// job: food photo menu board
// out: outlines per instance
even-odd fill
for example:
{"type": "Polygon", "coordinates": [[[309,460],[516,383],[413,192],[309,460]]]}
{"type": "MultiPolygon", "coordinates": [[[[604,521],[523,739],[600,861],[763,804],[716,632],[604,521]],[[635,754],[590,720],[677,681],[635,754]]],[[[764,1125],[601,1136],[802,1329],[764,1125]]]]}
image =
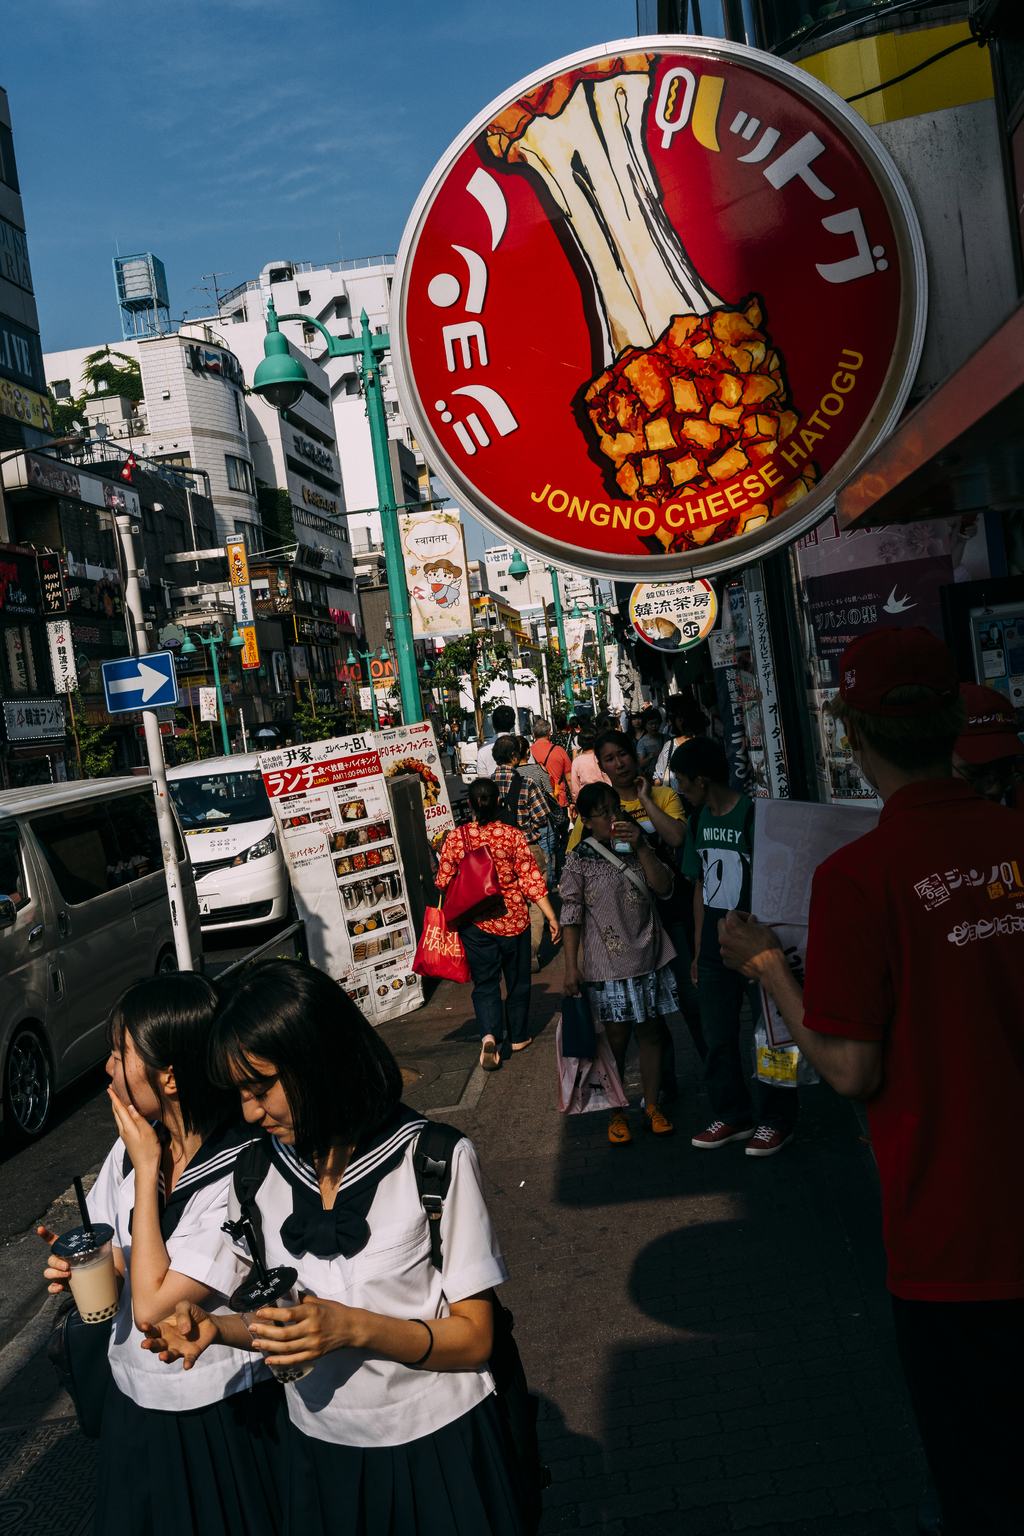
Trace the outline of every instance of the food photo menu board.
{"type": "MultiPolygon", "coordinates": [[[[422,980],[411,971],[416,942],[407,901],[405,879],[382,758],[397,731],[340,738],[294,746],[260,757],[260,767],[277,821],[298,911],[305,922],[309,959],[341,983],[369,1019],[377,1024],[422,1005],[422,980]]],[[[417,749],[425,764],[428,751],[438,758],[431,728],[417,749]]]]}
{"type": "Polygon", "coordinates": [[[388,779],[404,774],[416,774],[421,783],[427,835],[434,853],[438,855],[446,834],[455,827],[455,823],[432,723],[420,722],[413,725],[398,727],[375,733],[373,739],[388,779]]]}

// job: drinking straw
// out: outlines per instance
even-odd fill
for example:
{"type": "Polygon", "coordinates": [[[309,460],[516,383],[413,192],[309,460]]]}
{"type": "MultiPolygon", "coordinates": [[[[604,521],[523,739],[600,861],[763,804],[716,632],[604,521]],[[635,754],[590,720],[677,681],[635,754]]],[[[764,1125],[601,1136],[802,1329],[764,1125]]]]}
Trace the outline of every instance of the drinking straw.
{"type": "Polygon", "coordinates": [[[262,1245],[257,1237],[250,1220],[242,1216],[240,1223],[260,1280],[264,1284],[269,1283],[269,1272],[266,1267],[262,1254],[262,1245]]]}
{"type": "Polygon", "coordinates": [[[83,1225],[90,1236],[94,1236],[94,1229],[88,1213],[87,1204],[81,1177],[76,1175],[73,1181],[83,1225]]]}

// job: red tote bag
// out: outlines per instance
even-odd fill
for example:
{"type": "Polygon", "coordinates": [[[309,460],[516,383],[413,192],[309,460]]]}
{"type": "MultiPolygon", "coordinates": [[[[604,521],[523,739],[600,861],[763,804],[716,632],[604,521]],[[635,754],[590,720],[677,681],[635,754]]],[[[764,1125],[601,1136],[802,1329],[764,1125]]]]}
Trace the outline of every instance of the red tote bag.
{"type": "Polygon", "coordinates": [[[444,913],[440,908],[428,906],[425,910],[423,930],[417,948],[412,969],[417,974],[466,983],[472,979],[462,942],[456,933],[449,929],[444,913]]]}
{"type": "Polygon", "coordinates": [[[500,887],[496,866],[491,851],[486,845],[474,850],[470,846],[467,826],[461,829],[464,847],[464,854],[453,881],[448,888],[444,910],[447,927],[457,930],[475,923],[494,919],[505,915],[506,905],[500,887]]]}

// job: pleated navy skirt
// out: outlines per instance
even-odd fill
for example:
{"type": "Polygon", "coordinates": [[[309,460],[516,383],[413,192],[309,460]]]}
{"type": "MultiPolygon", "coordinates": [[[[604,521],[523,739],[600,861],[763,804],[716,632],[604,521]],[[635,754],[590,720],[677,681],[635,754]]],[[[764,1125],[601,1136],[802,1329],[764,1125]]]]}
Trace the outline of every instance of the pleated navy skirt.
{"type": "Polygon", "coordinates": [[[202,1408],[176,1413],[139,1407],[111,1381],[106,1398],[101,1429],[94,1536],[258,1536],[281,1536],[289,1441],[293,1438],[282,1388],[270,1380],[202,1408]]]}
{"type": "Polygon", "coordinates": [[[530,1536],[531,1531],[512,1468],[506,1439],[493,1394],[465,1415],[432,1434],[402,1445],[366,1448],[345,1446],[308,1437],[293,1428],[284,1536],[530,1536]]]}

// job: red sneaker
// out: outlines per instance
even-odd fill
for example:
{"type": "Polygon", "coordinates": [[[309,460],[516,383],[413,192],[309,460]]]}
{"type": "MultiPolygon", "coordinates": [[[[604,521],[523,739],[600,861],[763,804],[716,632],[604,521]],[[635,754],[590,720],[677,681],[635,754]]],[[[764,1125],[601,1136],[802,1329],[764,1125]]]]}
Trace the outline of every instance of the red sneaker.
{"type": "Polygon", "coordinates": [[[795,1134],[793,1130],[779,1130],[766,1125],[759,1125],[745,1150],[746,1155],[754,1157],[767,1157],[775,1154],[793,1141],[795,1134]]]}
{"type": "Polygon", "coordinates": [[[750,1139],[754,1134],[754,1126],[740,1127],[732,1126],[715,1119],[706,1130],[692,1138],[692,1146],[702,1149],[713,1149],[734,1141],[750,1139]]]}

